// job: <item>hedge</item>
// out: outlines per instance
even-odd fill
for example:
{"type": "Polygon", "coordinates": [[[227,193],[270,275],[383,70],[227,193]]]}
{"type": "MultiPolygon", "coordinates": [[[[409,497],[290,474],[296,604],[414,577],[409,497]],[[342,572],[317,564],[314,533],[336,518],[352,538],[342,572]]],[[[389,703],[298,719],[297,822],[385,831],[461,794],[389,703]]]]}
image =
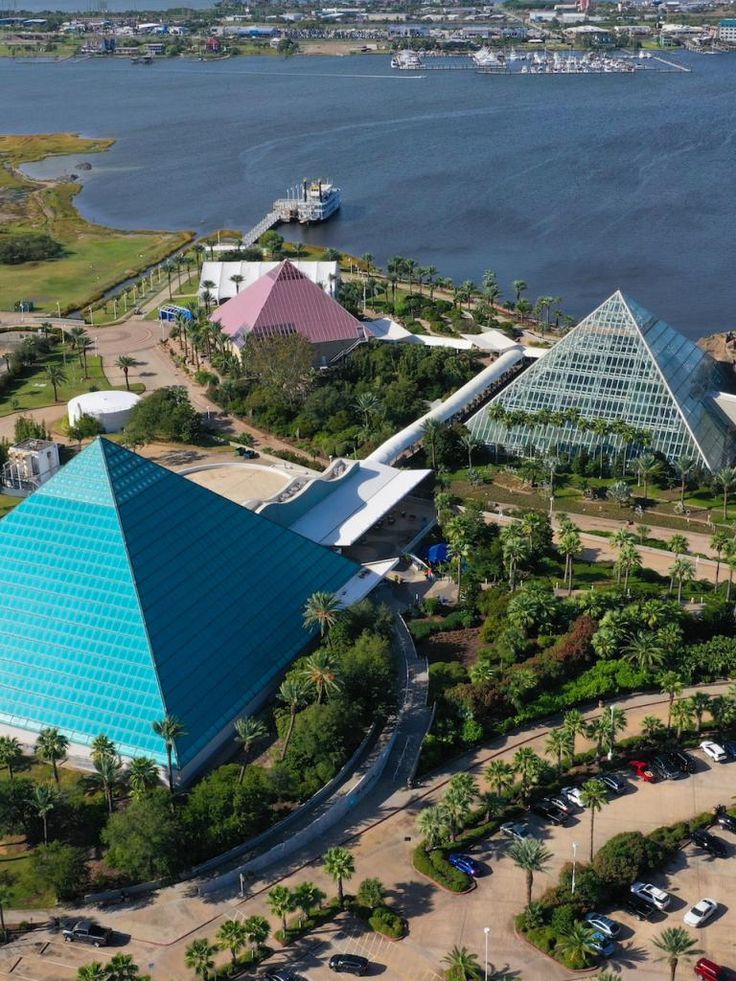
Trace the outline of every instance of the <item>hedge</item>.
{"type": "Polygon", "coordinates": [[[396,940],[401,939],[406,935],[406,924],[404,919],[387,907],[378,907],[369,918],[368,922],[374,931],[396,940]]]}
{"type": "Polygon", "coordinates": [[[413,852],[412,862],[415,869],[449,891],[459,893],[469,891],[473,883],[472,878],[448,862],[442,849],[435,849],[427,852],[423,841],[413,852]]]}

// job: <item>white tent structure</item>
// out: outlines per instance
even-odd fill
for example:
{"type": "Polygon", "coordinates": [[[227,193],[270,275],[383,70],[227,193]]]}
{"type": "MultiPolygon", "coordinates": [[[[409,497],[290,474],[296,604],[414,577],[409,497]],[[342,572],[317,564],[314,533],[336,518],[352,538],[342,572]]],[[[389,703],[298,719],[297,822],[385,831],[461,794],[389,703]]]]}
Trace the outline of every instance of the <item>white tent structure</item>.
{"type": "MultiPolygon", "coordinates": [[[[280,262],[218,261],[204,261],[202,268],[198,292],[200,296],[207,291],[215,297],[218,305],[233,297],[244,290],[280,264],[280,262]],[[233,283],[232,276],[242,277],[241,281],[233,283]],[[206,287],[204,283],[213,283],[214,286],[206,287]]],[[[335,262],[322,262],[290,259],[291,264],[297,268],[303,275],[318,285],[330,296],[334,298],[339,279],[339,264],[335,262]]]]}

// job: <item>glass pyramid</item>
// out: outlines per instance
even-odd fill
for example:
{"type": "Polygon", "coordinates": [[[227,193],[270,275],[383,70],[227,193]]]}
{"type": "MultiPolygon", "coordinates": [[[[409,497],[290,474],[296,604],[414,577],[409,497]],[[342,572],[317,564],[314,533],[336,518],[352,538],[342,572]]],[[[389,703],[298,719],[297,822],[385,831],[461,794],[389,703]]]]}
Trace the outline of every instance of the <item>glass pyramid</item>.
{"type": "Polygon", "coordinates": [[[538,452],[574,452],[578,448],[596,449],[604,437],[609,453],[625,446],[619,435],[599,436],[570,422],[513,422],[508,413],[561,413],[574,408],[584,420],[622,421],[652,434],[651,450],[660,451],[671,463],[686,454],[713,471],[725,466],[732,457],[732,435],[727,422],[705,396],[707,392],[729,385],[723,368],[694,343],[617,290],[468,422],[469,428],[483,443],[503,445],[510,452],[522,454],[531,446],[538,452]],[[494,418],[494,406],[503,406],[507,419],[494,418]]]}
{"type": "Polygon", "coordinates": [[[190,764],[303,648],[308,638],[302,623],[304,601],[316,590],[337,591],[360,570],[358,565],[105,439],[98,439],[0,522],[0,722],[35,731],[45,726],[58,726],[74,743],[87,744],[102,731],[115,741],[123,755],[146,755],[165,762],[164,745],[151,729],[151,723],[169,713],[182,721],[187,733],[176,745],[180,768],[190,764]]]}

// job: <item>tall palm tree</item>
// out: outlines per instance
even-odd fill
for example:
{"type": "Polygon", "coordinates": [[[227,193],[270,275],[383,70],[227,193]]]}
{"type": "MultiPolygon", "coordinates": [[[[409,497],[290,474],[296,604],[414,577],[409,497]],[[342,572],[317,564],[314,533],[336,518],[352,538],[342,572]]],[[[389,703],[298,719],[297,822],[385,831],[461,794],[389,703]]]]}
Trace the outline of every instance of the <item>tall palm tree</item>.
{"type": "Polygon", "coordinates": [[[76,976],[76,981],[108,981],[109,976],[107,967],[96,961],[93,961],[81,966],[78,970],[76,976]]]}
{"type": "Polygon", "coordinates": [[[478,981],[481,977],[482,972],[477,955],[473,954],[465,947],[453,946],[450,952],[443,958],[443,963],[447,966],[446,977],[452,981],[478,981]]]}
{"type": "Polygon", "coordinates": [[[36,742],[35,751],[38,758],[52,765],[55,784],[59,785],[58,763],[66,757],[69,741],[56,727],[48,727],[40,731],[36,742]]]}
{"type": "Polygon", "coordinates": [[[153,759],[145,757],[133,757],[130,762],[127,773],[127,779],[132,795],[136,799],[140,799],[150,790],[159,785],[159,767],[153,759]]]}
{"type": "Polygon", "coordinates": [[[485,778],[492,789],[500,796],[506,796],[509,790],[513,787],[515,778],[513,766],[505,760],[495,759],[490,762],[485,771],[485,778]]]}
{"type": "Polygon", "coordinates": [[[235,274],[230,277],[230,281],[234,283],[236,288],[236,294],[239,294],[240,284],[244,281],[244,277],[240,274],[235,274]]]}
{"type": "Polygon", "coordinates": [[[114,789],[121,779],[123,765],[120,756],[107,754],[96,757],[93,761],[96,781],[102,786],[106,799],[109,813],[112,814],[114,802],[114,789]]]}
{"type": "Polygon", "coordinates": [[[661,935],[653,939],[654,946],[662,952],[662,956],[658,957],[657,961],[665,961],[670,967],[670,981],[675,981],[678,964],[681,959],[689,960],[703,953],[696,945],[697,941],[689,935],[683,927],[670,927],[663,930],[661,935]]]}
{"type": "Polygon", "coordinates": [[[718,531],[711,537],[710,546],[716,554],[716,562],[717,560],[715,579],[715,584],[714,588],[718,590],[720,567],[723,553],[730,543],[731,539],[727,533],[723,531],[718,531]]]}
{"type": "Polygon", "coordinates": [[[175,747],[176,741],[186,735],[186,731],[182,723],[174,716],[170,715],[166,715],[163,719],[152,722],[152,729],[165,743],[167,758],[167,764],[168,784],[170,793],[173,793],[173,754],[175,747]]]}
{"type": "Polygon", "coordinates": [[[323,855],[323,870],[337,883],[338,899],[341,909],[344,905],[343,882],[351,879],[355,870],[354,860],[348,849],[338,846],[330,849],[323,855]]]}
{"type": "Polygon", "coordinates": [[[581,922],[576,922],[558,937],[555,949],[565,957],[568,964],[575,969],[582,969],[588,966],[596,953],[593,942],[594,929],[581,922]]]}
{"type": "Polygon", "coordinates": [[[53,363],[51,363],[46,366],[45,372],[48,379],[52,385],[54,397],[54,402],[58,402],[58,387],[67,382],[67,376],[63,366],[53,363]]]}
{"type": "Polygon", "coordinates": [[[22,759],[22,751],[21,746],[17,738],[9,736],[0,736],[0,766],[7,767],[9,778],[12,780],[14,776],[14,768],[18,762],[22,759]]]}
{"type": "Polygon", "coordinates": [[[295,908],[299,910],[301,915],[300,918],[299,926],[302,927],[306,918],[319,901],[319,897],[324,895],[313,882],[305,881],[297,886],[294,890],[293,895],[295,908]]]}
{"type": "Polygon", "coordinates": [[[571,756],[574,760],[575,752],[575,740],[578,735],[585,735],[587,728],[587,724],[583,715],[578,709],[573,709],[564,714],[562,727],[572,735],[571,756]]]}
{"type": "Polygon", "coordinates": [[[321,704],[326,694],[340,689],[340,683],[337,673],[337,661],[334,653],[321,649],[304,659],[303,674],[304,680],[317,692],[317,703],[321,704]]]}
{"type": "Polygon", "coordinates": [[[730,467],[726,467],[717,472],[714,476],[713,480],[715,485],[721,488],[722,496],[723,517],[726,521],[728,501],[730,496],[736,488],[736,468],[730,467]]]}
{"type": "Polygon", "coordinates": [[[508,849],[508,855],[520,869],[526,873],[526,907],[531,904],[534,873],[545,873],[552,858],[552,853],[538,838],[530,838],[514,841],[508,849]]]}
{"type": "Polygon", "coordinates": [[[537,782],[543,770],[545,765],[541,758],[529,747],[522,747],[514,753],[513,762],[513,766],[521,781],[521,796],[522,800],[526,800],[530,789],[533,784],[537,782]]]}
{"type": "Polygon", "coordinates": [[[295,677],[286,677],[282,683],[277,696],[289,709],[289,723],[283,744],[280,757],[282,762],[285,758],[293,732],[297,711],[305,702],[308,688],[306,679],[295,677]]]}
{"type": "Polygon", "coordinates": [[[568,595],[571,594],[573,587],[573,562],[576,555],[580,554],[582,547],[581,537],[578,529],[573,526],[564,531],[560,536],[557,545],[557,550],[565,559],[565,572],[564,579],[568,586],[568,595]]]}
{"type": "Polygon", "coordinates": [[[695,564],[689,560],[682,558],[678,558],[673,563],[669,570],[671,579],[670,592],[674,583],[677,582],[677,601],[681,603],[683,586],[685,582],[692,582],[695,578],[695,564]]]}
{"type": "Polygon", "coordinates": [[[283,885],[276,885],[267,893],[267,901],[269,908],[274,916],[280,917],[282,922],[282,930],[286,935],[287,927],[287,915],[294,910],[294,899],[292,891],[287,887],[283,885]]]}
{"type": "Polygon", "coordinates": [[[235,742],[241,746],[242,752],[242,759],[238,783],[242,784],[250,752],[255,743],[268,736],[268,729],[262,721],[253,717],[243,717],[235,720],[234,725],[236,732],[235,742]]]}
{"type": "Polygon", "coordinates": [[[676,470],[680,478],[680,508],[684,510],[684,500],[688,479],[697,466],[696,460],[691,457],[684,455],[679,457],[675,465],[676,470]]]}
{"type": "Polygon", "coordinates": [[[459,444],[466,450],[468,457],[468,468],[472,469],[472,453],[482,445],[481,441],[471,432],[468,430],[463,432],[459,439],[459,444]]]}
{"type": "Polygon", "coordinates": [[[675,671],[669,670],[662,673],[657,680],[663,694],[667,694],[668,698],[667,732],[671,732],[672,715],[674,702],[675,698],[682,693],[684,685],[681,676],[675,671]]]}
{"type": "Polygon", "coordinates": [[[89,351],[95,346],[93,340],[87,335],[79,338],[77,342],[77,350],[81,364],[83,368],[83,375],[85,380],[88,379],[88,365],[87,356],[89,351]]]}
{"type": "Polygon", "coordinates": [[[689,544],[688,540],[683,534],[673,534],[666,543],[668,550],[675,554],[676,558],[688,552],[689,544]]]}
{"type": "Polygon", "coordinates": [[[71,328],[68,332],[69,342],[72,350],[77,350],[79,340],[89,336],[84,328],[80,326],[71,328]]]}
{"type": "Polygon", "coordinates": [[[648,489],[650,481],[657,477],[662,472],[662,464],[652,453],[645,453],[640,456],[636,462],[637,472],[639,479],[644,483],[644,505],[648,500],[648,489]]]}
{"type": "Polygon", "coordinates": [[[371,391],[366,391],[361,393],[356,397],[355,404],[355,408],[360,412],[363,417],[364,428],[368,428],[371,418],[380,413],[383,407],[383,402],[377,394],[371,391]]]}
{"type": "Polygon", "coordinates": [[[691,701],[696,721],[696,735],[700,735],[702,727],[702,722],[704,713],[710,710],[712,700],[710,695],[704,692],[698,691],[691,696],[691,701]]]}
{"type": "Polygon", "coordinates": [[[117,368],[123,371],[126,386],[126,390],[130,391],[129,378],[129,370],[139,365],[139,362],[134,357],[127,355],[120,355],[115,362],[117,368]]]}
{"type": "Polygon", "coordinates": [[[693,703],[691,698],[677,699],[672,707],[671,716],[672,721],[675,725],[676,729],[677,738],[680,739],[684,730],[689,730],[691,727],[695,718],[693,703]]]}
{"type": "Polygon", "coordinates": [[[590,813],[590,848],[589,859],[592,863],[594,851],[594,835],[595,815],[608,801],[607,789],[604,783],[598,779],[593,779],[585,782],[581,789],[581,798],[585,807],[589,809],[590,813]]]}
{"type": "Polygon", "coordinates": [[[446,808],[440,804],[425,807],[421,810],[416,820],[417,829],[425,838],[427,847],[430,851],[448,843],[452,835],[452,822],[446,808]]]}
{"type": "Polygon", "coordinates": [[[0,928],[4,942],[8,939],[5,921],[5,909],[11,902],[13,895],[12,889],[13,877],[4,872],[0,877],[0,928]]]}
{"type": "Polygon", "coordinates": [[[236,963],[238,953],[248,944],[248,932],[244,922],[230,919],[224,921],[218,930],[217,935],[217,942],[220,949],[229,950],[231,955],[232,963],[236,963]]]}
{"type": "Polygon", "coordinates": [[[650,672],[661,666],[665,655],[656,633],[649,631],[642,631],[629,639],[623,650],[623,657],[635,665],[640,671],[650,672]]]}
{"type": "Polygon", "coordinates": [[[339,615],[340,607],[340,602],[335,594],[325,591],[316,591],[307,599],[304,609],[303,621],[305,628],[311,630],[315,625],[319,627],[321,638],[325,635],[326,631],[336,623],[339,615]]]}
{"type": "Polygon", "coordinates": [[[109,738],[106,734],[101,733],[92,740],[90,746],[92,758],[94,760],[107,756],[113,756],[117,755],[117,747],[113,740],[109,738]]]}
{"type": "Polygon", "coordinates": [[[525,292],[527,288],[527,284],[524,280],[518,279],[513,281],[512,282],[512,288],[514,289],[515,297],[515,301],[517,306],[522,297],[523,292],[525,292]]]}
{"type": "Polygon", "coordinates": [[[187,947],[185,951],[185,962],[186,966],[194,971],[196,975],[203,978],[203,981],[207,981],[210,973],[215,967],[214,956],[218,948],[210,943],[207,938],[201,938],[191,942],[187,947]]]}
{"type": "Polygon", "coordinates": [[[150,975],[141,975],[139,967],[133,960],[132,955],[119,953],[112,957],[107,966],[107,972],[106,977],[107,981],[151,981],[150,975]]]}
{"type": "Polygon", "coordinates": [[[571,759],[572,753],[572,748],[574,744],[572,734],[567,730],[563,728],[556,728],[551,731],[545,740],[544,749],[545,754],[555,759],[559,776],[562,774],[563,764],[563,758],[571,759]]]}
{"type": "Polygon", "coordinates": [[[57,788],[51,785],[43,784],[37,784],[34,788],[32,800],[32,804],[36,812],[42,821],[43,829],[44,843],[48,844],[48,815],[61,800],[61,795],[57,788]]]}
{"type": "Polygon", "coordinates": [[[437,466],[437,452],[440,436],[444,429],[444,425],[436,419],[426,419],[421,427],[422,439],[425,449],[429,449],[432,470],[436,470],[437,466]]]}
{"type": "Polygon", "coordinates": [[[249,943],[254,953],[265,943],[269,936],[270,932],[270,926],[265,917],[258,915],[252,915],[243,922],[246,929],[249,943]]]}

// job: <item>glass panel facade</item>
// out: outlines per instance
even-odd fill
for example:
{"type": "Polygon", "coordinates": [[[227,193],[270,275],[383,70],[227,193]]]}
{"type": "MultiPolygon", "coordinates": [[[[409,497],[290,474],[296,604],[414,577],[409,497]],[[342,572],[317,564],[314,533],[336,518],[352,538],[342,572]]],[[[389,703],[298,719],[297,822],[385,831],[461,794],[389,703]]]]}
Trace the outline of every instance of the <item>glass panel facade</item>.
{"type": "Polygon", "coordinates": [[[354,563],[106,440],[97,440],[0,522],[0,721],[32,730],[51,725],[60,727],[74,742],[86,744],[103,731],[128,755],[145,754],[164,762],[163,743],[152,731],[151,722],[169,712],[183,721],[187,733],[177,745],[180,765],[185,766],[300,652],[308,638],[301,621],[304,602],[316,590],[338,591],[360,569],[354,563]]]}
{"type": "Polygon", "coordinates": [[[671,462],[686,454],[713,470],[729,463],[732,455],[732,437],[729,425],[705,396],[706,392],[729,385],[722,368],[702,349],[618,291],[600,306],[470,420],[469,428],[483,443],[503,445],[510,452],[523,453],[531,446],[538,452],[571,452],[583,447],[594,452],[603,437],[610,453],[624,447],[622,438],[612,435],[602,437],[571,422],[550,421],[525,423],[521,414],[516,425],[508,413],[562,413],[572,409],[591,424],[598,418],[611,423],[620,421],[652,433],[651,449],[662,452],[671,462]],[[508,416],[494,419],[494,406],[502,406],[508,416]]]}

